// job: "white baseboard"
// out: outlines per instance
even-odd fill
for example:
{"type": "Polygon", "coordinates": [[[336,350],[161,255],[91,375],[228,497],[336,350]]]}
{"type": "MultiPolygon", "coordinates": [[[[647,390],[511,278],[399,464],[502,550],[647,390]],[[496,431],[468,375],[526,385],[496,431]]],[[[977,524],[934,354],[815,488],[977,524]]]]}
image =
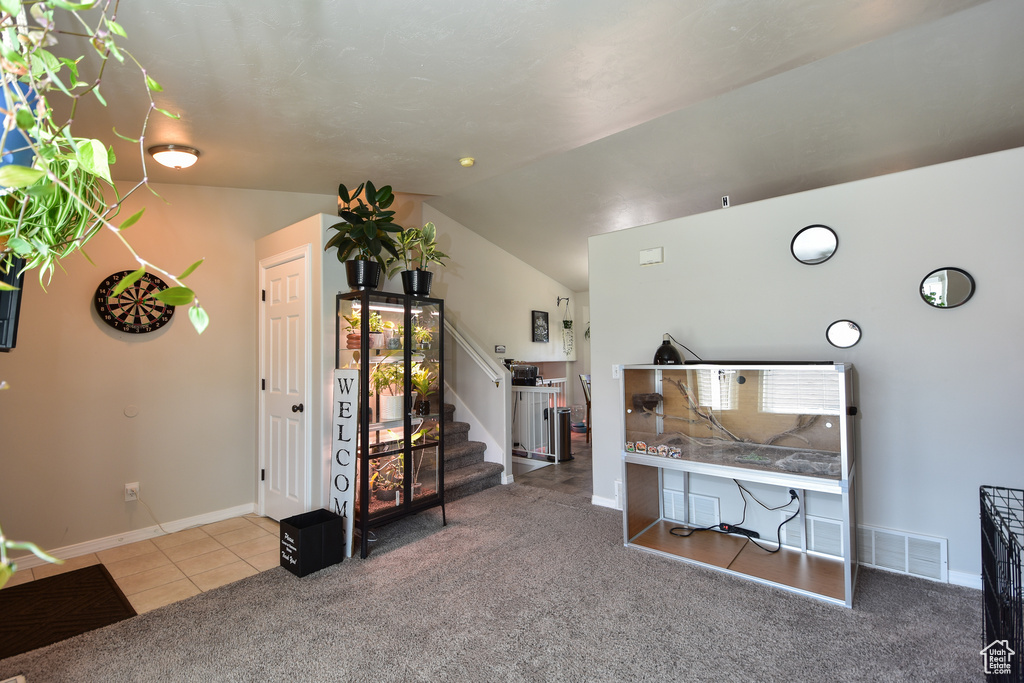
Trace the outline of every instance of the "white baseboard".
{"type": "Polygon", "coordinates": [[[617,501],[613,498],[609,498],[592,495],[592,504],[617,510],[621,510],[621,508],[617,501]]]}
{"type": "Polygon", "coordinates": [[[982,577],[978,574],[948,570],[948,582],[951,584],[980,590],[983,588],[982,577]]]}
{"type": "Polygon", "coordinates": [[[502,480],[501,482],[503,486],[509,484],[514,483],[514,477],[511,473],[507,473],[503,472],[501,476],[502,480]]]}
{"type": "MultiPolygon", "coordinates": [[[[60,559],[68,559],[101,551],[127,544],[150,539],[194,527],[217,522],[256,512],[256,504],[246,504],[235,507],[221,510],[162,524],[163,531],[159,525],[145,528],[46,551],[51,555],[60,559]]],[[[19,569],[27,569],[47,563],[33,555],[28,555],[15,559],[19,569]]]]}

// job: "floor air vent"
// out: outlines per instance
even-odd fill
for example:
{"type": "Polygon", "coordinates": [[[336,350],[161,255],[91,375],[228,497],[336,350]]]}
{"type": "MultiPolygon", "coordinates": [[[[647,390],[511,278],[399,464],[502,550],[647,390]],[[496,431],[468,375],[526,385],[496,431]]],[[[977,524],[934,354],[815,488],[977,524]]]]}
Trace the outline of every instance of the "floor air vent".
{"type": "Polygon", "coordinates": [[[903,532],[861,526],[858,530],[858,539],[859,561],[861,565],[875,567],[896,572],[943,582],[948,582],[947,551],[947,539],[908,534],[903,532]]]}

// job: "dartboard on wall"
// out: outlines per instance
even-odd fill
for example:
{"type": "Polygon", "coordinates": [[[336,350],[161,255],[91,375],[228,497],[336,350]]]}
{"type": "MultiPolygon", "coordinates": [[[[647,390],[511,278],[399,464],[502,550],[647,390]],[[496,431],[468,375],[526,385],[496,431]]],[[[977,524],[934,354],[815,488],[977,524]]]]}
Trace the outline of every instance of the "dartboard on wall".
{"type": "Polygon", "coordinates": [[[120,331],[132,333],[145,333],[155,331],[169,322],[174,312],[174,307],[156,299],[153,295],[162,290],[167,289],[167,285],[157,276],[146,273],[116,296],[111,294],[121,280],[134,271],[125,270],[109,276],[102,281],[96,291],[94,302],[101,319],[110,326],[120,331]]]}

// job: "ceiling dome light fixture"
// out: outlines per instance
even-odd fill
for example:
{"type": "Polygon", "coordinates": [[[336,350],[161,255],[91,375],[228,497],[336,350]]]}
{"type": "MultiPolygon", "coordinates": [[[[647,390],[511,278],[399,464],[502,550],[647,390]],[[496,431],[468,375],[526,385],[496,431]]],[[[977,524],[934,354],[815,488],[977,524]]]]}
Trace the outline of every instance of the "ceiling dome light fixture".
{"type": "Polygon", "coordinates": [[[472,157],[464,157],[459,159],[459,163],[466,168],[472,167],[475,163],[475,159],[472,157]]]}
{"type": "Polygon", "coordinates": [[[172,144],[159,145],[148,148],[148,151],[158,163],[170,168],[174,168],[178,169],[187,168],[195,164],[200,153],[197,149],[187,146],[172,144]]]}

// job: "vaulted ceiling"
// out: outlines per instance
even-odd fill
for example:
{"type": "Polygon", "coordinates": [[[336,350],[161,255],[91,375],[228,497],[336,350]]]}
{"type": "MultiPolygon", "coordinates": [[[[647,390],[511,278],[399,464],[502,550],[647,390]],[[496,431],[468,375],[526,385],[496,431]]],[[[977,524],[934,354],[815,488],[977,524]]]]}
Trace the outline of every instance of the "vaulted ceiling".
{"type": "MultiPolygon", "coordinates": [[[[185,143],[203,151],[196,167],[176,172],[149,165],[151,179],[158,182],[333,194],[341,181],[351,187],[368,178],[402,192],[432,195],[431,205],[575,291],[587,290],[587,238],[592,235],[716,209],[725,194],[736,204],[1024,145],[1024,2],[1009,0],[387,0],[377,2],[254,0],[122,0],[118,18],[129,34],[126,46],[164,87],[156,104],[181,114],[179,121],[155,117],[147,132],[147,143],[185,143]],[[457,161],[475,156],[477,164],[466,170],[457,161]]],[[[79,131],[109,140],[111,127],[133,135],[147,104],[137,71],[119,67],[104,76],[103,91],[111,106],[87,105],[78,115],[79,131]]],[[[137,148],[118,141],[117,178],[139,178],[137,148]]]]}

